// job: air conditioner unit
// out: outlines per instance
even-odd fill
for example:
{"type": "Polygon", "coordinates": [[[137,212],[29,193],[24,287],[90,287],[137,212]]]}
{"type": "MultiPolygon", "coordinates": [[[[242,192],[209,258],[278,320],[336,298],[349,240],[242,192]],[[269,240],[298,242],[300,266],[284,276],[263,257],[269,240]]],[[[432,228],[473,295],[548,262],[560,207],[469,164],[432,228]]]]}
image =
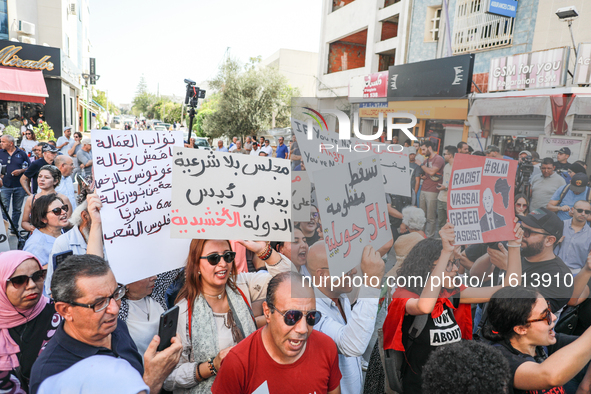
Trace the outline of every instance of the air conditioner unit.
{"type": "Polygon", "coordinates": [[[70,5],[69,3],[69,14],[72,15],[76,15],[76,5],[75,3],[71,3],[70,5]]]}
{"type": "Polygon", "coordinates": [[[20,20],[19,23],[19,33],[30,35],[34,35],[35,33],[35,24],[20,20]]]}
{"type": "Polygon", "coordinates": [[[32,37],[22,36],[20,38],[20,42],[28,44],[36,44],[36,39],[32,37]]]}

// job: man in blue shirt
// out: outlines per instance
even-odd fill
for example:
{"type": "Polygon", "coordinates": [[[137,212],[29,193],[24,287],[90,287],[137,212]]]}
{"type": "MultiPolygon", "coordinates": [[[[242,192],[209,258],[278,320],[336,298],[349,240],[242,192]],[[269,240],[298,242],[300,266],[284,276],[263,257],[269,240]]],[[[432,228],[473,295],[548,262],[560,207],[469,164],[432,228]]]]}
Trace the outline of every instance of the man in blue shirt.
{"type": "Polygon", "coordinates": [[[577,201],[586,200],[589,193],[588,178],[586,174],[578,173],[573,176],[570,183],[557,189],[547,206],[547,209],[556,213],[561,220],[567,220],[571,218],[568,213],[577,201]],[[568,186],[568,190],[562,199],[561,197],[562,192],[568,186]]]}
{"type": "Polygon", "coordinates": [[[227,148],[223,146],[223,142],[222,140],[218,140],[218,149],[217,147],[216,151],[224,152],[228,152],[228,148],[227,148]]]}
{"type": "Polygon", "coordinates": [[[591,252],[591,227],[587,225],[587,221],[591,214],[591,203],[581,200],[576,202],[570,212],[573,218],[564,221],[564,226],[563,233],[564,239],[555,249],[554,253],[559,256],[575,275],[583,268],[587,261],[589,253],[591,252]]]}
{"type": "Polygon", "coordinates": [[[47,378],[67,369],[79,361],[95,355],[104,355],[124,359],[143,376],[144,381],[150,388],[150,392],[159,393],[164,380],[178,363],[182,349],[179,336],[173,338],[171,346],[160,352],[155,352],[160,340],[155,336],[144,355],[143,366],[142,360],[124,322],[118,318],[120,301],[126,292],[125,286],[118,284],[107,262],[100,257],[89,254],[70,257],[58,266],[51,281],[51,288],[56,310],[65,319],[35,362],[31,373],[30,392],[36,394],[41,383],[47,378]]]}
{"type": "MultiPolygon", "coordinates": [[[[9,135],[3,135],[0,139],[0,163],[2,166],[6,165],[6,171],[2,177],[2,182],[1,195],[2,201],[7,211],[10,209],[11,198],[13,203],[12,212],[12,220],[16,227],[18,228],[24,198],[27,194],[19,182],[22,175],[29,166],[30,162],[26,153],[15,146],[15,141],[13,137],[9,135]]],[[[6,221],[8,219],[3,212],[3,217],[6,221]]],[[[13,233],[17,229],[10,229],[13,233]]]]}
{"type": "Polygon", "coordinates": [[[284,143],[284,138],[279,136],[278,140],[279,144],[277,148],[276,149],[276,157],[278,158],[287,159],[289,154],[289,149],[284,143]]]}

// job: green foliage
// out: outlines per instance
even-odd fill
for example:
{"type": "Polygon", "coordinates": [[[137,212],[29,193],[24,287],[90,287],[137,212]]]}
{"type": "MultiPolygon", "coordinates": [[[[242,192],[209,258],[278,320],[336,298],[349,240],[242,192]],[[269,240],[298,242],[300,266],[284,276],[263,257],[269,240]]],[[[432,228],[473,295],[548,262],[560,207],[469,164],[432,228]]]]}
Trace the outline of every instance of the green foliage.
{"type": "Polygon", "coordinates": [[[298,95],[298,90],[290,87],[286,79],[276,68],[268,67],[260,67],[260,58],[251,58],[247,65],[240,64],[237,60],[229,58],[221,65],[217,76],[208,83],[218,94],[218,99],[213,112],[204,114],[202,122],[199,127],[208,137],[215,138],[222,136],[247,136],[271,128],[272,120],[275,114],[275,127],[289,127],[290,102],[292,97],[298,95]]]}
{"type": "Polygon", "coordinates": [[[107,99],[106,92],[100,90],[96,90],[96,95],[94,98],[95,101],[100,104],[103,108],[108,109],[109,112],[115,115],[120,115],[121,111],[114,103],[109,100],[107,106],[107,99]]]}
{"type": "Polygon", "coordinates": [[[6,127],[3,132],[4,135],[9,135],[17,139],[21,137],[21,133],[20,129],[14,126],[10,125],[6,127]]]}
{"type": "Polygon", "coordinates": [[[143,75],[142,75],[139,82],[136,90],[136,94],[133,100],[132,109],[132,113],[137,116],[143,115],[149,117],[147,114],[151,106],[155,104],[157,100],[157,96],[147,91],[147,84],[143,75]]]}
{"type": "Polygon", "coordinates": [[[54,132],[48,124],[47,122],[42,122],[40,126],[36,127],[34,127],[34,131],[38,141],[44,141],[55,140],[54,132]]]}
{"type": "Polygon", "coordinates": [[[217,106],[219,101],[219,94],[213,93],[205,100],[201,103],[200,107],[195,116],[193,126],[193,130],[197,136],[202,137],[210,137],[205,131],[204,127],[204,123],[207,118],[217,110],[217,106]]]}

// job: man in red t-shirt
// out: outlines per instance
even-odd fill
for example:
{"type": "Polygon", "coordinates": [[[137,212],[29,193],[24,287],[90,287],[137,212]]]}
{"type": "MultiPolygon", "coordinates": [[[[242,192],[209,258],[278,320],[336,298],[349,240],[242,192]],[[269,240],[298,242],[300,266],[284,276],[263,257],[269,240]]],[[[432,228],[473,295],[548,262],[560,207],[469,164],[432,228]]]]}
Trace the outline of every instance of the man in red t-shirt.
{"type": "Polygon", "coordinates": [[[340,382],[341,376],[336,345],[330,337],[312,328],[322,317],[316,310],[316,302],[314,293],[308,282],[303,286],[302,276],[293,272],[285,272],[276,276],[269,282],[266,301],[262,304],[268,325],[258,330],[235,346],[224,359],[217,377],[212,387],[212,394],[249,394],[253,393],[312,394],[317,393],[340,394],[340,382]]]}
{"type": "Polygon", "coordinates": [[[427,140],[421,144],[421,153],[426,159],[420,167],[426,174],[422,176],[423,182],[420,194],[420,207],[425,213],[427,221],[425,231],[426,234],[429,238],[435,236],[437,228],[437,198],[439,191],[438,187],[442,182],[442,170],[445,164],[444,158],[436,153],[433,149],[433,145],[431,141],[427,140]]]}

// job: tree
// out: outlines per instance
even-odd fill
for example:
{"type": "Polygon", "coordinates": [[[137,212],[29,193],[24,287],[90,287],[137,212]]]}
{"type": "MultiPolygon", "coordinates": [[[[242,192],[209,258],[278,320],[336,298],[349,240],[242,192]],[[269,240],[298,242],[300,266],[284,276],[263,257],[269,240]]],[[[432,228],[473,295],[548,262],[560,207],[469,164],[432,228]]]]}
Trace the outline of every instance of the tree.
{"type": "MultiPolygon", "coordinates": [[[[211,137],[205,132],[204,125],[205,119],[215,112],[217,108],[219,100],[219,93],[212,93],[208,98],[203,101],[200,106],[195,116],[193,126],[193,130],[197,136],[202,137],[211,137]]],[[[187,119],[187,126],[189,121],[187,119]]]]}
{"type": "Polygon", "coordinates": [[[96,90],[96,95],[94,99],[97,103],[98,103],[104,108],[109,110],[109,112],[114,114],[115,115],[120,115],[121,111],[113,102],[109,100],[107,106],[107,99],[106,92],[100,90],[96,90]]]}
{"type": "Polygon", "coordinates": [[[234,59],[229,58],[221,65],[216,77],[208,83],[212,89],[218,93],[218,100],[215,111],[204,116],[203,123],[203,131],[210,137],[214,138],[224,135],[230,137],[252,135],[271,127],[273,116],[275,116],[276,127],[289,127],[290,98],[298,94],[297,89],[291,88],[286,79],[276,68],[259,66],[260,58],[252,58],[248,64],[243,65],[234,59]]]}
{"type": "Polygon", "coordinates": [[[146,116],[150,107],[157,101],[157,97],[153,94],[147,90],[147,83],[143,75],[142,75],[136,89],[136,94],[133,100],[132,109],[132,113],[137,116],[143,115],[146,116]]]}

